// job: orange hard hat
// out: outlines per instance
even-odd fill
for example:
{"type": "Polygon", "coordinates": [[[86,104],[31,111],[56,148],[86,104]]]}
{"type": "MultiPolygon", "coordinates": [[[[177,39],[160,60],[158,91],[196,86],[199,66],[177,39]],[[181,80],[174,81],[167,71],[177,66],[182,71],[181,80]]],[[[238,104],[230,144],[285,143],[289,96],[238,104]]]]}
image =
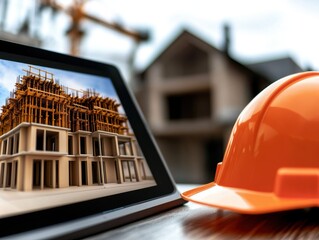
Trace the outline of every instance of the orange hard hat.
{"type": "Polygon", "coordinates": [[[182,197],[187,200],[207,205],[241,213],[256,214],[273,212],[299,208],[318,207],[319,203],[319,72],[305,72],[284,77],[270,85],[254,98],[246,107],[239,116],[232,130],[222,163],[218,163],[214,182],[196,188],[183,193],[182,197]]]}

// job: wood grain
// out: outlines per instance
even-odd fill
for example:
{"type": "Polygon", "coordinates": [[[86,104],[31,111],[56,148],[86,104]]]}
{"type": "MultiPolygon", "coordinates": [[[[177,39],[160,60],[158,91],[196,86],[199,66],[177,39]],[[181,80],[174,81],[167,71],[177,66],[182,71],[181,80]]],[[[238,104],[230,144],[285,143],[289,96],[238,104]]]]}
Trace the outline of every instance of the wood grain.
{"type": "Polygon", "coordinates": [[[319,239],[319,211],[317,208],[309,209],[305,209],[268,214],[256,215],[244,215],[202,206],[192,203],[188,203],[183,206],[115,229],[93,236],[87,239],[149,239],[171,239],[175,240],[182,239],[319,239]]]}

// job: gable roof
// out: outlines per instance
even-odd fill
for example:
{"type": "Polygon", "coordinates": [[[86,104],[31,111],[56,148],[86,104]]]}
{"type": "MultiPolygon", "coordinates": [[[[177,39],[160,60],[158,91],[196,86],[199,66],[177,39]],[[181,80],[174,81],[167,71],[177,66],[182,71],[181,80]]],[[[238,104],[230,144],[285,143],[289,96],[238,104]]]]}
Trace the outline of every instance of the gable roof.
{"type": "Polygon", "coordinates": [[[140,75],[141,79],[144,79],[144,76],[148,69],[152,67],[156,62],[161,60],[163,58],[168,54],[170,53],[170,51],[185,41],[190,43],[190,42],[198,47],[207,51],[215,51],[225,55],[224,56],[230,61],[242,68],[244,70],[256,76],[261,79],[263,79],[266,81],[270,81],[263,73],[257,72],[243,64],[230,57],[229,54],[215,47],[209,43],[198,36],[194,34],[190,31],[186,29],[184,29],[172,39],[164,48],[148,65],[139,75],[140,75]]]}
{"type": "Polygon", "coordinates": [[[207,42],[197,36],[186,29],[184,29],[176,35],[161,51],[147,66],[144,71],[145,71],[150,68],[153,64],[160,60],[168,54],[175,48],[182,44],[188,43],[189,44],[190,43],[197,46],[199,48],[208,51],[221,51],[216,48],[207,42]]]}
{"type": "Polygon", "coordinates": [[[287,56],[288,57],[285,57],[269,60],[256,63],[252,64],[249,64],[248,67],[252,69],[254,71],[265,76],[273,82],[283,77],[296,73],[303,71],[303,70],[291,57],[287,56]]]}

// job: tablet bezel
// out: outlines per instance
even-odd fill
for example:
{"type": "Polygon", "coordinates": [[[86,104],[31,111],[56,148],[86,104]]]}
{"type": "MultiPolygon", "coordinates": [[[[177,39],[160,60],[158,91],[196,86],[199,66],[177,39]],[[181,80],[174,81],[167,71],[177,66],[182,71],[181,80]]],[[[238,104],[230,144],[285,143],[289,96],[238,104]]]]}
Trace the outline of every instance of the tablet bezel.
{"type": "Polygon", "coordinates": [[[114,211],[137,204],[160,198],[176,192],[175,184],[164,162],[156,144],[135,101],[133,96],[129,90],[116,67],[103,63],[62,54],[40,49],[8,42],[0,41],[0,58],[2,59],[24,63],[32,65],[47,67],[100,76],[107,78],[111,80],[118,95],[145,158],[156,182],[156,186],[109,196],[92,200],[85,201],[24,214],[8,217],[0,218],[0,223],[1,227],[0,236],[3,236],[45,227],[56,224],[85,217],[103,212],[107,212],[114,211]],[[15,226],[14,228],[9,226],[15,226]]]}

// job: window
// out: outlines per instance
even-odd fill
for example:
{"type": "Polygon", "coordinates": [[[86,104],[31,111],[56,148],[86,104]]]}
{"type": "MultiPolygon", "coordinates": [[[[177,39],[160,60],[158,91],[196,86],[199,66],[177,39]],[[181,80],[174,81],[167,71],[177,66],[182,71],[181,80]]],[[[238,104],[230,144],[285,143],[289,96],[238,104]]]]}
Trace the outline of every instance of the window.
{"type": "Polygon", "coordinates": [[[4,179],[5,173],[4,175],[5,167],[5,163],[1,163],[0,166],[0,188],[4,187],[4,179]]]}
{"type": "Polygon", "coordinates": [[[211,100],[209,91],[201,91],[203,92],[188,93],[184,94],[172,95],[167,96],[168,115],[169,120],[192,119],[202,119],[209,118],[211,114],[211,100]]]}
{"type": "Polygon", "coordinates": [[[36,150],[43,151],[44,149],[44,130],[39,130],[38,128],[36,136],[36,150]]]}
{"type": "Polygon", "coordinates": [[[17,188],[17,179],[18,173],[17,175],[18,171],[18,161],[14,161],[12,162],[13,166],[12,173],[13,175],[11,187],[13,188],[17,188]]]}
{"type": "Polygon", "coordinates": [[[12,162],[8,162],[6,168],[6,176],[5,183],[5,187],[11,187],[12,181],[11,183],[12,179],[12,162]]]}
{"type": "Polygon", "coordinates": [[[59,134],[58,132],[46,131],[46,151],[58,151],[59,139],[59,134]]]}
{"type": "Polygon", "coordinates": [[[19,133],[15,135],[14,146],[14,153],[18,153],[19,151],[19,138],[20,134],[19,133]]]}
{"type": "Polygon", "coordinates": [[[40,160],[33,160],[33,178],[32,176],[33,180],[32,180],[33,182],[33,188],[40,188],[42,183],[42,161],[40,160]]]}
{"type": "Polygon", "coordinates": [[[132,155],[132,151],[131,144],[130,142],[119,142],[119,147],[120,155],[132,155]]]}
{"type": "Polygon", "coordinates": [[[11,155],[13,154],[14,143],[14,139],[15,138],[11,137],[9,139],[9,149],[7,150],[9,150],[8,154],[11,155]]]}
{"type": "Polygon", "coordinates": [[[59,134],[58,132],[50,131],[46,131],[39,129],[37,130],[36,139],[36,150],[41,151],[59,151],[59,134]]]}
{"type": "Polygon", "coordinates": [[[56,179],[56,188],[59,188],[59,160],[55,160],[55,166],[56,164],[55,171],[56,169],[55,173],[56,177],[55,175],[56,179]]]}
{"type": "Polygon", "coordinates": [[[82,136],[80,138],[80,154],[86,154],[87,153],[87,149],[85,148],[87,148],[86,145],[86,137],[82,136]]]}
{"type": "Polygon", "coordinates": [[[2,154],[5,155],[7,154],[10,155],[18,153],[19,149],[19,133],[16,134],[10,137],[9,138],[4,140],[2,144],[2,154]]]}
{"type": "Polygon", "coordinates": [[[92,161],[92,183],[94,184],[98,184],[99,182],[99,171],[98,162],[94,161],[93,163],[92,161]]]}
{"type": "Polygon", "coordinates": [[[115,140],[110,137],[104,137],[102,138],[101,139],[101,147],[102,155],[105,156],[112,156],[116,155],[115,147],[112,145],[114,145],[113,142],[115,140]]]}
{"type": "Polygon", "coordinates": [[[81,182],[82,180],[81,184],[84,185],[88,185],[88,181],[87,170],[87,162],[85,161],[81,161],[81,182]]]}
{"type": "Polygon", "coordinates": [[[132,182],[137,181],[137,175],[135,165],[133,160],[124,160],[126,161],[121,161],[123,172],[123,180],[124,182],[128,181],[132,182]]]}
{"type": "Polygon", "coordinates": [[[99,156],[100,154],[99,142],[97,138],[93,138],[92,140],[93,144],[93,155],[95,156],[99,156]]]}
{"type": "Polygon", "coordinates": [[[2,149],[2,154],[5,155],[6,155],[7,151],[7,139],[4,140],[2,146],[3,144],[2,149]]]}
{"type": "Polygon", "coordinates": [[[134,141],[134,144],[133,142],[136,151],[136,155],[138,156],[142,156],[143,154],[138,143],[136,142],[138,141],[134,141]]]}
{"type": "Polygon", "coordinates": [[[73,155],[73,136],[68,136],[68,153],[69,155],[73,155]]]}

